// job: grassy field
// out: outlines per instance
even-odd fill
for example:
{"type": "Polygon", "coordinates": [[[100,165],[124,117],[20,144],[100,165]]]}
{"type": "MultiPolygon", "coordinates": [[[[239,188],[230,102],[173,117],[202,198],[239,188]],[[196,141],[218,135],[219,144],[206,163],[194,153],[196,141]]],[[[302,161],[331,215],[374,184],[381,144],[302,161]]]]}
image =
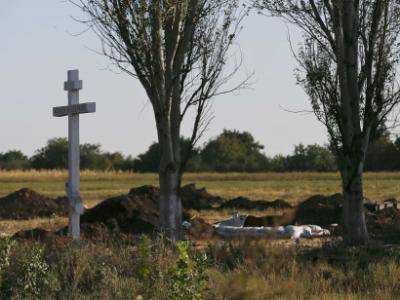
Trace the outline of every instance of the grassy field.
{"type": "MultiPolygon", "coordinates": [[[[273,200],[279,198],[295,203],[315,194],[331,194],[340,192],[340,176],[336,173],[272,173],[250,174],[230,173],[226,174],[209,173],[185,174],[183,184],[195,182],[198,187],[205,187],[211,193],[227,198],[231,198],[239,196],[244,196],[255,199],[273,200]]],[[[126,193],[132,188],[147,184],[158,185],[156,174],[120,173],[108,172],[94,172],[84,171],[82,175],[81,192],[86,202],[90,206],[108,197],[126,193]]],[[[64,184],[67,179],[67,173],[59,171],[31,171],[27,172],[16,171],[12,172],[0,172],[0,197],[24,187],[30,188],[45,195],[53,197],[65,195],[64,184]]],[[[400,173],[366,173],[365,178],[365,194],[367,198],[378,201],[384,200],[391,197],[400,198],[400,173]]]]}
{"type": "MultiPolygon", "coordinates": [[[[0,298],[31,299],[221,299],[400,299],[400,247],[393,245],[347,248],[334,239],[303,240],[298,244],[291,241],[251,240],[222,240],[217,237],[200,241],[193,240],[183,243],[172,249],[169,244],[158,238],[152,239],[120,235],[120,233],[105,231],[96,236],[97,240],[85,240],[77,244],[63,238],[43,242],[21,241],[16,242],[7,238],[0,239],[0,298]]],[[[273,200],[279,198],[295,203],[315,194],[332,194],[340,191],[340,177],[334,173],[267,173],[263,174],[185,174],[184,184],[194,182],[199,187],[206,187],[209,192],[227,198],[245,196],[255,199],[273,200]]],[[[157,185],[157,175],[151,174],[83,172],[81,190],[86,203],[91,206],[108,197],[126,193],[132,188],[147,184],[157,185]]],[[[67,179],[67,172],[0,172],[0,197],[24,187],[52,197],[64,195],[64,183],[67,179]]],[[[365,175],[365,195],[374,200],[382,200],[392,197],[400,198],[400,173],[371,173],[365,175]]],[[[10,235],[19,230],[40,227],[46,229],[55,229],[66,225],[67,218],[55,218],[20,221],[0,221],[0,231],[10,235]]],[[[223,212],[200,211],[200,215],[210,221],[222,217],[223,212]]]]}
{"type": "MultiPolygon", "coordinates": [[[[315,194],[330,195],[341,191],[339,174],[335,173],[262,173],[258,174],[236,173],[219,174],[214,172],[184,175],[183,184],[196,183],[198,188],[204,187],[211,193],[228,199],[240,196],[245,196],[254,200],[258,199],[271,200],[280,198],[292,203],[297,203],[315,194]]],[[[92,207],[107,198],[127,193],[132,188],[144,185],[158,185],[157,174],[145,174],[114,172],[99,172],[83,171],[81,178],[81,193],[87,206],[92,207]]],[[[21,188],[30,188],[40,193],[54,198],[65,195],[64,186],[68,176],[66,171],[15,171],[11,172],[0,172],[0,198],[21,188]]],[[[392,197],[400,199],[400,173],[366,173],[365,178],[365,196],[378,202],[392,197]]],[[[67,219],[58,217],[51,219],[38,219],[23,221],[0,221],[0,231],[11,235],[18,231],[36,227],[41,227],[47,229],[52,229],[65,226],[67,219]]],[[[203,211],[194,213],[211,223],[218,221],[231,215],[232,211],[203,211]]],[[[266,213],[254,211],[250,214],[257,215],[266,213]]]]}

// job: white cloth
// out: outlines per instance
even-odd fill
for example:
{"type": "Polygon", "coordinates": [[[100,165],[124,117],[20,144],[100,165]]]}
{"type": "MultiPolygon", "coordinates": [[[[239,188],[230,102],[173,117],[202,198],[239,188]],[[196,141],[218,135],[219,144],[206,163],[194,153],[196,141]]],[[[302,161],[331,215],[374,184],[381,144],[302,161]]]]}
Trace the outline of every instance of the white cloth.
{"type": "Polygon", "coordinates": [[[309,225],[295,226],[291,225],[283,227],[284,226],[274,227],[250,227],[236,226],[226,225],[221,222],[215,226],[216,232],[221,235],[227,237],[243,236],[256,237],[263,237],[286,238],[290,238],[296,240],[300,238],[309,238],[325,236],[329,236],[330,234],[329,230],[324,229],[317,225],[309,225]]]}

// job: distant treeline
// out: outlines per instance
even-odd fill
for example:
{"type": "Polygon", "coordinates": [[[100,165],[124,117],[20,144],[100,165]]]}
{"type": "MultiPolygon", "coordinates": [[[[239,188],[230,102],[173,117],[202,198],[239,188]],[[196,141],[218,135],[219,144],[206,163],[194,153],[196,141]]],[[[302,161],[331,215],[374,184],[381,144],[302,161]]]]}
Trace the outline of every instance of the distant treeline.
{"type": "MultiPolygon", "coordinates": [[[[257,142],[251,134],[247,132],[224,130],[222,134],[206,143],[203,147],[194,149],[186,169],[190,172],[281,172],[304,171],[329,172],[337,170],[336,160],[329,148],[315,144],[306,146],[302,144],[296,145],[292,154],[269,157],[264,154],[264,146],[257,142]]],[[[81,168],[91,170],[107,170],[145,172],[158,172],[160,157],[160,149],[158,143],[152,144],[147,151],[136,158],[125,156],[119,152],[103,152],[100,144],[86,144],[81,145],[81,168]]],[[[17,149],[0,154],[0,169],[6,170],[49,169],[67,169],[67,163],[68,143],[66,138],[56,138],[48,141],[46,146],[37,150],[33,156],[29,158],[17,149]]],[[[400,171],[400,138],[391,141],[389,133],[385,132],[369,148],[365,167],[365,171],[400,171]]],[[[187,149],[189,142],[186,138],[181,138],[182,149],[187,149]]]]}

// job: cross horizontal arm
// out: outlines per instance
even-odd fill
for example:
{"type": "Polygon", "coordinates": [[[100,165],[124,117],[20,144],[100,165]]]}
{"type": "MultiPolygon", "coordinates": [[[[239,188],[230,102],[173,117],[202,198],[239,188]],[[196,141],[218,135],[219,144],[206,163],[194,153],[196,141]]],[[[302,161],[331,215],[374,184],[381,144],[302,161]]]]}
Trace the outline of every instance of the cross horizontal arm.
{"type": "Polygon", "coordinates": [[[78,114],[90,113],[94,113],[96,110],[96,103],[94,102],[89,102],[87,103],[83,103],[75,105],[67,106],[54,107],[53,110],[53,116],[56,117],[61,117],[78,114]]]}

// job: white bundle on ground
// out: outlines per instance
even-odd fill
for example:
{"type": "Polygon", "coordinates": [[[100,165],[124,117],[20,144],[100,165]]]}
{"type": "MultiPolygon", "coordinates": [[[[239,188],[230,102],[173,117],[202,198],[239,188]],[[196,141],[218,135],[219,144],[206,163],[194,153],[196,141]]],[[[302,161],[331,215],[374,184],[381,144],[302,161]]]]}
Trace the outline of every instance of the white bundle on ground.
{"type": "Polygon", "coordinates": [[[325,236],[329,236],[330,234],[329,230],[324,229],[317,225],[309,225],[295,226],[291,225],[287,226],[271,227],[250,227],[234,226],[226,225],[221,222],[214,227],[217,233],[225,237],[259,237],[282,238],[290,238],[296,240],[300,238],[309,238],[325,236]]]}

